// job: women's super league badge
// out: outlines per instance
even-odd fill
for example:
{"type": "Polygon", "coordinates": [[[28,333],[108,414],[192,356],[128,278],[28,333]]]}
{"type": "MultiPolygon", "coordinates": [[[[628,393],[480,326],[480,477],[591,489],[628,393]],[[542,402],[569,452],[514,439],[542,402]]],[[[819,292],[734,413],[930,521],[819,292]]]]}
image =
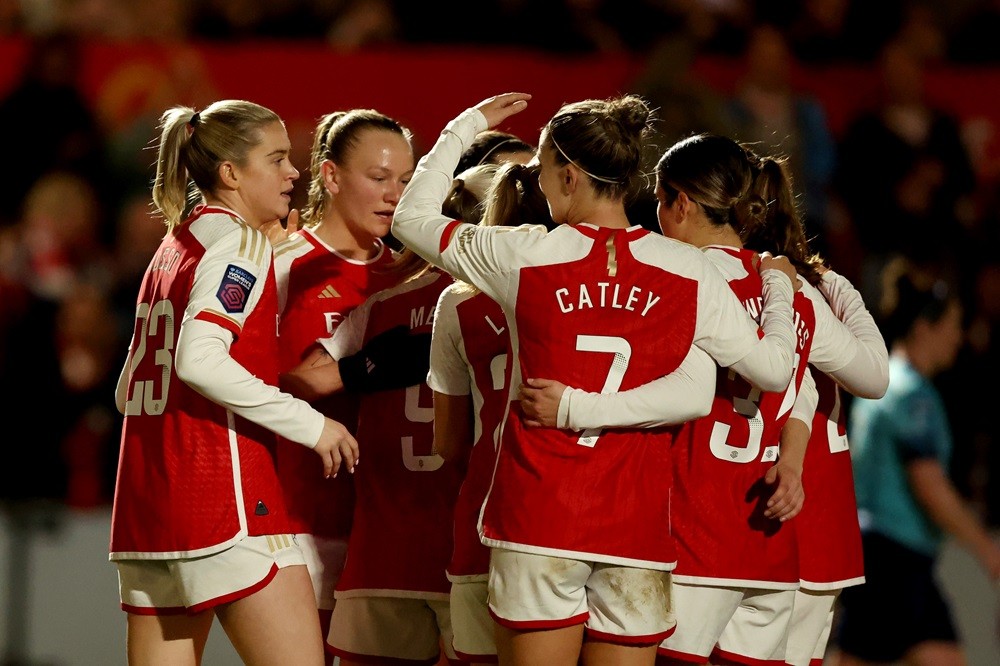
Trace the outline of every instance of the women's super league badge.
{"type": "Polygon", "coordinates": [[[243,312],[248,300],[249,295],[256,281],[256,277],[247,271],[235,265],[230,264],[226,270],[217,293],[217,297],[227,313],[236,313],[243,312]]]}

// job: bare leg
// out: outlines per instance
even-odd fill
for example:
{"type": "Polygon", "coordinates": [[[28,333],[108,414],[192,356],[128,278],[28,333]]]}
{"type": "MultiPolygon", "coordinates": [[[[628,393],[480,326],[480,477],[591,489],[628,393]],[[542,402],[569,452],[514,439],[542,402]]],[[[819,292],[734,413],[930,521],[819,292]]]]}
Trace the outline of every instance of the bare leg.
{"type": "Polygon", "coordinates": [[[169,664],[179,666],[197,666],[201,661],[214,617],[212,611],[205,611],[196,615],[178,615],[160,616],[128,614],[127,621],[127,659],[129,666],[157,666],[163,664],[169,664]]]}
{"type": "Polygon", "coordinates": [[[652,666],[656,659],[656,645],[631,646],[602,641],[595,641],[585,640],[582,649],[582,665],[587,666],[652,666]]]}
{"type": "Polygon", "coordinates": [[[540,664],[547,666],[577,666],[580,656],[584,629],[583,624],[562,628],[549,630],[517,631],[498,625],[496,634],[499,663],[504,666],[536,666],[540,664]]]}
{"type": "Polygon", "coordinates": [[[291,663],[300,666],[324,666],[324,648],[315,596],[306,567],[298,565],[282,568],[267,586],[248,597],[218,607],[215,612],[223,628],[246,666],[284,666],[291,663]]]}

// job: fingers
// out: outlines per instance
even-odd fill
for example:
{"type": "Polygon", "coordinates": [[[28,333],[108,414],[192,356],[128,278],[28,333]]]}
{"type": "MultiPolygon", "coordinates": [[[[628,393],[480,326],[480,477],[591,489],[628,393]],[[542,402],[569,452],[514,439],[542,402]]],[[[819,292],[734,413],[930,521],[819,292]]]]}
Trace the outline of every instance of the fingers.
{"type": "Polygon", "coordinates": [[[531,99],[531,95],[526,93],[505,93],[486,99],[475,107],[482,112],[488,123],[489,127],[494,127],[503,120],[527,108],[527,102],[531,99]]]}
{"type": "Polygon", "coordinates": [[[292,208],[289,213],[286,219],[286,223],[285,227],[288,235],[290,235],[299,229],[299,221],[300,215],[298,209],[292,208]]]}

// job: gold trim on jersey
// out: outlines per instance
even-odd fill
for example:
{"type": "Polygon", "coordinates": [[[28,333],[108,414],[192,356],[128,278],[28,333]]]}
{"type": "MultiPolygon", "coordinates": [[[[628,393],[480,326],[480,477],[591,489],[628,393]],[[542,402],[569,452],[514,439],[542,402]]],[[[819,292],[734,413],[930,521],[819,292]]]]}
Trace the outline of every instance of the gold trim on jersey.
{"type": "Polygon", "coordinates": [[[241,239],[238,254],[239,258],[245,258],[251,261],[256,265],[261,266],[267,249],[267,244],[266,236],[260,231],[243,224],[241,239]]]}
{"type": "Polygon", "coordinates": [[[224,319],[231,322],[239,331],[242,327],[241,323],[232,317],[222,312],[212,309],[205,309],[204,312],[209,313],[213,315],[224,319]]]}
{"type": "Polygon", "coordinates": [[[278,257],[288,252],[299,248],[308,244],[308,241],[303,237],[299,235],[288,237],[276,245],[274,249],[274,256],[278,257]]]}
{"type": "Polygon", "coordinates": [[[615,277],[617,272],[617,263],[615,241],[615,235],[613,232],[608,238],[606,242],[606,248],[608,253],[607,266],[608,275],[611,277],[615,277]]]}

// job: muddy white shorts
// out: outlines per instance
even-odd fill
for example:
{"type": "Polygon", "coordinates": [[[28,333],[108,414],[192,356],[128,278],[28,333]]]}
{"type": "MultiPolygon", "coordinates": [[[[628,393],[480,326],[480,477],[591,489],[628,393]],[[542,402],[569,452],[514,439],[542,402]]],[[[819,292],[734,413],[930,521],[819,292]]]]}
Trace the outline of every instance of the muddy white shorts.
{"type": "Polygon", "coordinates": [[[549,629],[584,623],[590,638],[618,643],[642,645],[659,642],[673,631],[675,622],[671,598],[671,572],[532,554],[494,548],[491,552],[489,587],[489,610],[499,624],[516,630],[549,629]]]}

